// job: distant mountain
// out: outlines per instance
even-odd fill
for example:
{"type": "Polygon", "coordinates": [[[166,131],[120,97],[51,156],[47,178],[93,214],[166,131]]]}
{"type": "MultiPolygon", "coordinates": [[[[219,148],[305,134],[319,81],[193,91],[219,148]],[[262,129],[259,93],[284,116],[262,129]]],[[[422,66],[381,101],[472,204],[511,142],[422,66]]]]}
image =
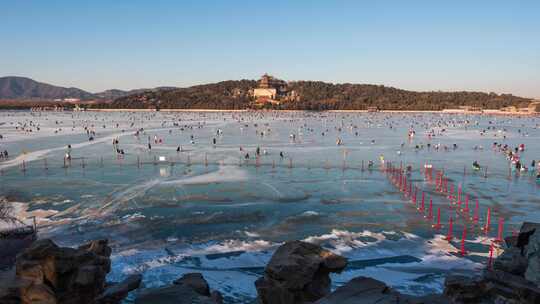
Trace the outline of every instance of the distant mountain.
{"type": "Polygon", "coordinates": [[[18,99],[37,100],[49,100],[73,98],[83,100],[113,100],[122,97],[139,93],[150,92],[165,91],[175,89],[175,87],[159,87],[151,89],[141,89],[127,90],[112,89],[97,93],[92,93],[76,88],[69,88],[52,85],[36,81],[32,79],[24,77],[9,76],[5,77],[0,77],[0,99],[7,99],[14,100],[18,99]]]}
{"type": "Polygon", "coordinates": [[[56,99],[75,98],[83,100],[86,100],[95,98],[94,94],[85,91],[77,88],[69,88],[51,85],[49,84],[38,82],[29,78],[9,76],[10,77],[0,77],[0,99],[56,99]]]}
{"type": "Polygon", "coordinates": [[[164,91],[169,90],[178,89],[175,87],[169,87],[165,86],[163,87],[158,87],[151,89],[135,89],[127,91],[123,90],[116,89],[112,89],[97,93],[95,93],[96,96],[101,99],[113,100],[122,97],[135,94],[146,92],[164,91]]]}

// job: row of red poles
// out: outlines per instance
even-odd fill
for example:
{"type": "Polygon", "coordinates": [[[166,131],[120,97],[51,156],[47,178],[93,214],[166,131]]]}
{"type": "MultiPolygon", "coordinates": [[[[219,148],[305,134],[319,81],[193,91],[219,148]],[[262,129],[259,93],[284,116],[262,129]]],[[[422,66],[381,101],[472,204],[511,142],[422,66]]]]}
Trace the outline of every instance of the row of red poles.
{"type": "MultiPolygon", "coordinates": [[[[387,162],[385,168],[386,173],[389,180],[408,199],[415,205],[418,211],[422,213],[423,217],[431,221],[434,219],[433,208],[433,199],[429,198],[429,205],[426,212],[426,194],[409,180],[408,175],[405,171],[413,171],[409,168],[404,170],[402,163],[396,168],[391,162],[387,162]],[[420,203],[418,203],[418,192],[421,191],[420,203]]],[[[470,216],[469,199],[469,195],[463,192],[461,185],[458,185],[456,194],[454,184],[450,183],[443,170],[437,170],[435,178],[435,191],[446,196],[450,202],[450,210],[457,206],[456,211],[461,213],[461,216],[468,220],[472,220],[476,226],[479,221],[479,201],[477,198],[472,218],[470,216]]],[[[504,218],[500,216],[499,220],[497,238],[491,242],[490,247],[488,266],[491,268],[494,246],[493,242],[498,243],[503,242],[504,218]]],[[[481,229],[487,236],[489,232],[491,224],[491,208],[487,207],[486,220],[481,229]]],[[[452,214],[448,221],[448,230],[445,239],[450,242],[454,239],[453,232],[454,220],[452,214]]],[[[466,255],[465,242],[467,235],[467,225],[464,224],[461,239],[460,255],[466,255]]],[[[437,207],[437,213],[436,222],[431,225],[436,230],[442,229],[441,218],[441,208],[437,207]]],[[[433,183],[433,175],[434,169],[431,167],[424,170],[425,177],[429,183],[433,183]]]]}

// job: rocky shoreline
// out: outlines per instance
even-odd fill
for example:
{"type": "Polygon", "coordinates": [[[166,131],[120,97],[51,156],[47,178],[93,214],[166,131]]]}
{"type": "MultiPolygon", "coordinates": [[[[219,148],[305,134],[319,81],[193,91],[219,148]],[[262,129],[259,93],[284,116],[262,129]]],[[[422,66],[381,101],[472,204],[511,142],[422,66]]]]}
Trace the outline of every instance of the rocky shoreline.
{"type": "MultiPolygon", "coordinates": [[[[329,274],[341,272],[347,265],[347,259],[313,244],[300,241],[287,242],[278,248],[267,265],[262,276],[255,282],[258,298],[252,303],[269,304],[315,303],[320,304],[408,303],[412,304],[431,303],[540,303],[540,223],[524,223],[518,235],[506,238],[506,250],[494,261],[493,266],[481,273],[468,276],[447,276],[443,293],[419,297],[402,294],[382,282],[366,277],[357,277],[332,292],[329,274]]],[[[152,289],[140,289],[142,274],[131,275],[121,282],[106,282],[106,276],[111,270],[111,250],[107,240],[96,240],[75,248],[59,247],[49,239],[37,240],[17,256],[15,267],[0,277],[0,303],[11,304],[19,303],[74,304],[108,304],[121,303],[132,291],[135,304],[154,303],[159,304],[180,303],[222,304],[224,299],[219,292],[211,290],[201,273],[187,273],[169,285],[152,289]]]]}

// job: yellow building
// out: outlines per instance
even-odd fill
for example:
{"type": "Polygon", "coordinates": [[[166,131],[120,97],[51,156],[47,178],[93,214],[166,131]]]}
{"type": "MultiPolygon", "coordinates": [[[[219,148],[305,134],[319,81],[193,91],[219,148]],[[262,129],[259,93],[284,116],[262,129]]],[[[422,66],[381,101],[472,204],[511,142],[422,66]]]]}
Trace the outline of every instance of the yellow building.
{"type": "Polygon", "coordinates": [[[276,99],[277,95],[277,89],[273,88],[262,88],[258,87],[260,88],[255,88],[253,92],[254,97],[258,99],[259,98],[263,98],[276,99]]]}
{"type": "Polygon", "coordinates": [[[271,100],[275,100],[286,95],[288,88],[287,83],[284,81],[276,78],[265,73],[258,82],[258,87],[253,90],[253,96],[257,99],[271,100]]]}
{"type": "Polygon", "coordinates": [[[528,111],[531,113],[540,113],[540,101],[534,101],[530,103],[528,107],[528,111]]]}

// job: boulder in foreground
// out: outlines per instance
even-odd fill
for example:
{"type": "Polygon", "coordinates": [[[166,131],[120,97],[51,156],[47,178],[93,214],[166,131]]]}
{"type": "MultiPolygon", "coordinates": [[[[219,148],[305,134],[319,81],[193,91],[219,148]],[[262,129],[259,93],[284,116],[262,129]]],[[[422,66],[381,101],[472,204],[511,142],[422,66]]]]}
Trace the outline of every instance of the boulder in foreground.
{"type": "Polygon", "coordinates": [[[347,259],[322,248],[320,246],[300,241],[292,241],[286,243],[278,248],[272,257],[265,269],[264,276],[257,280],[255,283],[257,289],[259,300],[262,304],[272,304],[307,303],[316,301],[330,293],[331,282],[329,274],[341,272],[347,266],[347,259]]]}
{"type": "Polygon", "coordinates": [[[3,295],[0,301],[8,300],[17,303],[70,304],[109,304],[118,303],[124,299],[130,291],[139,287],[142,277],[138,275],[128,277],[125,281],[114,284],[106,283],[106,276],[111,267],[111,250],[107,240],[101,240],[93,241],[76,248],[59,247],[49,239],[43,239],[35,242],[17,257],[15,272],[11,285],[3,295]]]}

